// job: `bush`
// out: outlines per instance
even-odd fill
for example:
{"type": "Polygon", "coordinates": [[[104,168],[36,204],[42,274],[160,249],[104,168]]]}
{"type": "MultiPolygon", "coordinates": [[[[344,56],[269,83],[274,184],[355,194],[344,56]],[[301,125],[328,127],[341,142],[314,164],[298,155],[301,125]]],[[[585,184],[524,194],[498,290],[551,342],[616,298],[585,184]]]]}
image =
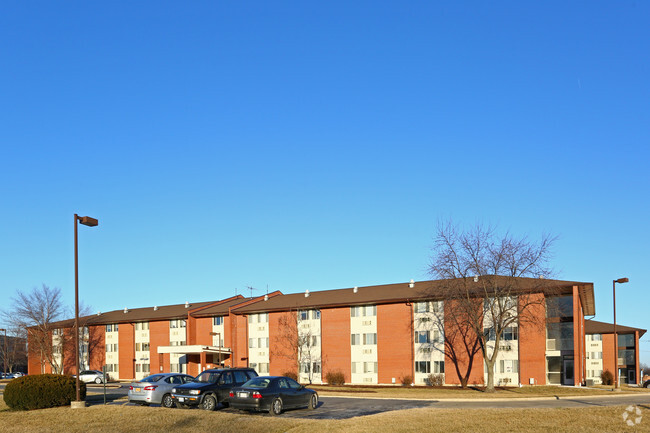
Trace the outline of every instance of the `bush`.
{"type": "Polygon", "coordinates": [[[298,376],[295,372],[291,371],[285,371],[282,375],[290,378],[296,381],[298,381],[298,376]]]}
{"type": "Polygon", "coordinates": [[[403,386],[408,386],[412,384],[413,382],[413,377],[409,375],[407,375],[400,378],[400,381],[403,386]]]}
{"type": "Polygon", "coordinates": [[[601,374],[601,380],[603,385],[613,385],[614,380],[613,373],[608,370],[604,370],[601,374]]]}
{"type": "Polygon", "coordinates": [[[429,374],[426,380],[429,386],[443,386],[444,384],[444,375],[442,374],[429,374]]]}
{"type": "MultiPolygon", "coordinates": [[[[4,393],[4,401],[11,409],[18,410],[29,410],[47,408],[69,405],[71,401],[76,398],[76,379],[70,376],[50,374],[26,376],[14,379],[6,385],[4,393]]],[[[86,398],[86,383],[80,382],[80,396],[82,400],[86,398]]]]}
{"type": "Polygon", "coordinates": [[[326,380],[328,384],[333,385],[341,385],[345,384],[345,377],[344,373],[340,370],[336,370],[334,371],[329,371],[326,375],[326,380]]]}

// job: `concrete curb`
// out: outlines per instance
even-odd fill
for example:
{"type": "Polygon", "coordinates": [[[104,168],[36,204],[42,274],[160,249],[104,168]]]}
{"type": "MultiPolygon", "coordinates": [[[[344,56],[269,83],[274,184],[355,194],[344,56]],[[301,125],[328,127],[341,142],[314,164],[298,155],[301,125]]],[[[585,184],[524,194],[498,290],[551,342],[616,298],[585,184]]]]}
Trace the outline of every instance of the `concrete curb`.
{"type": "MultiPolygon", "coordinates": [[[[541,397],[491,398],[476,398],[472,399],[452,398],[434,398],[424,399],[420,398],[374,397],[364,396],[332,395],[319,393],[319,397],[331,397],[355,399],[391,400],[410,401],[448,402],[461,402],[465,403],[474,402],[515,402],[538,401],[569,400],[577,399],[586,400],[595,400],[609,398],[614,398],[636,396],[642,396],[642,393],[613,393],[610,391],[603,391],[611,394],[604,395],[585,395],[587,396],[574,395],[541,397]]],[[[650,394],[647,396],[650,398],[650,394]]]]}

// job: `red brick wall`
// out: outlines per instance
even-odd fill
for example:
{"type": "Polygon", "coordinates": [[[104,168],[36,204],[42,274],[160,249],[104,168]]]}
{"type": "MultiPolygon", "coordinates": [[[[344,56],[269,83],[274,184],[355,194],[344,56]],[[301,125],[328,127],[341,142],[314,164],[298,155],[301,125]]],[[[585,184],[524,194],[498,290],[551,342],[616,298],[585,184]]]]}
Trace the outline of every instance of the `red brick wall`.
{"type": "Polygon", "coordinates": [[[195,319],[195,336],[194,343],[187,343],[190,344],[195,344],[212,346],[213,342],[213,336],[209,335],[212,330],[212,317],[204,317],[195,319]]]}
{"type": "Polygon", "coordinates": [[[584,369],[586,353],[585,352],[585,339],[584,316],[581,301],[579,296],[578,287],[574,285],[573,290],[573,310],[574,332],[574,385],[582,384],[585,380],[585,373],[584,369]]]}
{"type": "Polygon", "coordinates": [[[270,375],[282,375],[286,372],[292,372],[297,374],[297,318],[295,310],[294,312],[289,312],[269,313],[269,319],[270,375]]]}
{"type": "Polygon", "coordinates": [[[603,360],[603,371],[608,370],[613,374],[615,374],[614,341],[614,334],[602,334],[603,360]]]}
{"type": "Polygon", "coordinates": [[[232,362],[234,367],[248,367],[248,320],[247,316],[230,314],[231,329],[231,333],[233,356],[232,362]]]}
{"type": "MultiPolygon", "coordinates": [[[[450,339],[457,349],[456,353],[458,360],[458,368],[463,376],[466,374],[469,363],[469,356],[464,348],[461,334],[458,330],[456,323],[463,323],[462,318],[457,321],[453,321],[445,319],[445,326],[446,338],[450,339]]],[[[472,366],[468,382],[469,385],[476,384],[484,384],[484,362],[482,353],[479,349],[473,358],[472,366]]],[[[445,355],[445,383],[457,385],[461,383],[454,361],[450,358],[448,352],[445,355]]],[[[452,312],[454,308],[453,301],[448,301],[444,303],[444,311],[445,317],[452,317],[452,312]]],[[[478,300],[476,308],[481,308],[481,304],[478,300]]]]}
{"type": "MultiPolygon", "coordinates": [[[[233,322],[235,316],[231,314],[231,315],[224,317],[224,336],[222,336],[224,341],[224,347],[229,348],[232,350],[233,346],[233,342],[232,333],[233,325],[232,320],[233,322]]],[[[224,366],[232,366],[232,355],[225,355],[225,354],[221,356],[224,361],[224,366]]]]}
{"type": "Polygon", "coordinates": [[[520,317],[519,326],[519,335],[518,339],[519,351],[520,382],[524,385],[529,385],[532,377],[537,385],[546,385],[546,315],[543,294],[530,294],[528,298],[520,297],[519,304],[528,304],[525,310],[520,317]]]}
{"type": "MultiPolygon", "coordinates": [[[[409,375],[414,378],[413,338],[412,325],[412,307],[405,304],[377,305],[377,333],[378,383],[392,384],[392,377],[399,383],[399,378],[409,375]]],[[[347,316],[348,324],[350,319],[347,316]]]]}
{"type": "Polygon", "coordinates": [[[120,323],[118,327],[119,363],[119,379],[132,379],[135,377],[134,366],[135,353],[134,340],[134,325],[129,323],[120,323]]]}
{"type": "Polygon", "coordinates": [[[328,372],[339,370],[344,373],[346,382],[350,382],[351,378],[350,316],[350,309],[346,307],[343,308],[321,309],[321,329],[322,371],[324,381],[328,372]]]}
{"type": "Polygon", "coordinates": [[[35,340],[31,333],[28,333],[28,374],[31,375],[39,374],[43,373],[42,368],[44,368],[41,362],[41,354],[39,349],[34,341],[35,340]]]}
{"type": "Polygon", "coordinates": [[[100,325],[98,326],[89,326],[89,369],[101,370],[105,363],[105,325],[100,325]]]}
{"type": "MultiPolygon", "coordinates": [[[[150,372],[153,373],[170,372],[170,354],[158,354],[157,348],[161,346],[169,346],[170,340],[169,325],[169,321],[166,320],[162,321],[149,322],[150,359],[150,372]]],[[[120,339],[120,352],[122,343],[120,339]]],[[[120,365],[120,375],[121,373],[121,367],[120,365]]]]}

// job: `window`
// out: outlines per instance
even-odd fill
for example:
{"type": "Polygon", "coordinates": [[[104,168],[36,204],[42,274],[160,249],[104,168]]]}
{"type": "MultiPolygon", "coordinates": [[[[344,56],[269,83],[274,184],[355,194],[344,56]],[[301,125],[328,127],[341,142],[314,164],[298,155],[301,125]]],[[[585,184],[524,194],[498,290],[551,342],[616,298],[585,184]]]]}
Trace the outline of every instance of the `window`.
{"type": "Polygon", "coordinates": [[[589,337],[591,337],[591,341],[602,341],[602,335],[600,334],[593,334],[589,337]]]}
{"type": "Polygon", "coordinates": [[[298,314],[298,319],[302,321],[307,320],[309,320],[309,311],[307,310],[300,310],[298,314]]]}
{"type": "Polygon", "coordinates": [[[370,305],[366,306],[361,306],[351,307],[351,317],[377,316],[376,315],[376,306],[374,305],[370,305]]]}
{"type": "Polygon", "coordinates": [[[315,320],[320,320],[320,310],[312,310],[312,319],[315,320]]]}
{"type": "Polygon", "coordinates": [[[112,372],[116,373],[119,371],[119,367],[118,364],[107,364],[106,367],[106,372],[112,372]]]}
{"type": "Polygon", "coordinates": [[[433,373],[444,373],[444,361],[434,361],[433,364],[433,373]]]}
{"type": "Polygon", "coordinates": [[[430,361],[416,361],[415,364],[415,369],[416,373],[431,373],[431,365],[430,361]]]}
{"type": "Polygon", "coordinates": [[[242,371],[235,371],[233,372],[234,374],[235,381],[236,383],[240,383],[242,384],[248,380],[247,375],[242,371]]]}
{"type": "Polygon", "coordinates": [[[259,370],[257,371],[262,374],[268,374],[269,372],[269,363],[259,363],[258,366],[259,370]]]}
{"type": "Polygon", "coordinates": [[[303,373],[307,374],[309,373],[309,369],[310,365],[307,361],[307,363],[300,363],[300,372],[303,373]]]}
{"type": "Polygon", "coordinates": [[[444,311],[443,310],[444,305],[442,301],[433,301],[432,304],[432,312],[436,313],[440,313],[444,311]]]}
{"type": "Polygon", "coordinates": [[[415,342],[418,343],[429,343],[430,341],[430,331],[415,331],[415,342]]]}
{"type": "Polygon", "coordinates": [[[314,362],[312,365],[312,372],[316,374],[320,374],[321,372],[321,366],[320,362],[314,362]]]}
{"type": "Polygon", "coordinates": [[[313,337],[312,335],[312,346],[318,346],[320,343],[320,336],[318,336],[314,335],[313,337]]]}
{"type": "Polygon", "coordinates": [[[359,362],[352,362],[351,367],[351,372],[355,374],[358,373],[362,373],[363,371],[363,363],[359,362]]]}
{"type": "Polygon", "coordinates": [[[135,351],[141,351],[141,343],[136,343],[135,346],[135,351]]]}
{"type": "Polygon", "coordinates": [[[439,330],[434,330],[433,333],[433,342],[436,343],[442,343],[444,340],[439,330]]]}
{"type": "Polygon", "coordinates": [[[142,343],[142,351],[149,351],[150,349],[150,343],[142,343]]]}
{"type": "Polygon", "coordinates": [[[495,329],[493,328],[485,328],[484,330],[484,334],[487,338],[490,341],[494,341],[496,337],[495,329]]]}
{"type": "Polygon", "coordinates": [[[415,305],[415,313],[426,313],[430,311],[430,306],[429,302],[417,302],[415,305]]]}
{"type": "Polygon", "coordinates": [[[136,322],[135,325],[135,330],[149,330],[149,322],[136,322]]]}
{"type": "Polygon", "coordinates": [[[363,344],[366,345],[376,345],[377,343],[377,334],[375,333],[365,333],[367,334],[363,334],[363,344]]]}
{"type": "Polygon", "coordinates": [[[110,325],[106,325],[106,332],[117,332],[118,330],[118,324],[108,324],[110,325]]]}
{"type": "Polygon", "coordinates": [[[268,321],[268,313],[259,313],[259,323],[267,323],[268,321]]]}
{"type": "Polygon", "coordinates": [[[258,348],[268,348],[269,343],[269,339],[267,338],[258,338],[258,348]]]}
{"type": "Polygon", "coordinates": [[[518,373],[518,361],[516,360],[500,360],[499,363],[499,373],[518,373]]]}
{"type": "Polygon", "coordinates": [[[377,373],[377,362],[364,362],[364,373],[377,373]]]}
{"type": "Polygon", "coordinates": [[[213,324],[214,326],[218,326],[223,325],[223,319],[225,319],[221,316],[217,317],[213,317],[213,324]]]}
{"type": "Polygon", "coordinates": [[[351,345],[360,345],[361,343],[361,335],[359,334],[352,334],[351,337],[351,345]]]}
{"type": "Polygon", "coordinates": [[[106,344],[106,352],[117,352],[118,350],[118,345],[116,344],[106,344]]]}
{"type": "Polygon", "coordinates": [[[635,345],[634,339],[634,334],[618,334],[618,346],[621,347],[634,347],[635,345]]]}
{"type": "Polygon", "coordinates": [[[219,380],[219,384],[231,384],[233,383],[233,379],[231,373],[232,372],[226,372],[222,374],[219,380]]]}
{"type": "Polygon", "coordinates": [[[256,345],[256,339],[252,338],[249,338],[249,348],[254,348],[258,347],[256,345]]]}
{"type": "Polygon", "coordinates": [[[589,359],[594,359],[592,360],[602,359],[602,352],[587,352],[588,357],[586,358],[589,359]]]}
{"type": "Polygon", "coordinates": [[[257,319],[257,315],[255,314],[250,314],[248,317],[248,323],[251,324],[255,323],[255,322],[257,319]]]}
{"type": "Polygon", "coordinates": [[[518,328],[516,327],[506,327],[503,332],[503,339],[506,341],[518,340],[518,328]]]}
{"type": "Polygon", "coordinates": [[[174,320],[170,320],[170,328],[185,328],[186,326],[186,321],[182,319],[176,319],[174,320]]]}
{"type": "Polygon", "coordinates": [[[560,297],[550,297],[546,298],[546,317],[573,317],[573,300],[572,296],[562,296],[560,297]]]}

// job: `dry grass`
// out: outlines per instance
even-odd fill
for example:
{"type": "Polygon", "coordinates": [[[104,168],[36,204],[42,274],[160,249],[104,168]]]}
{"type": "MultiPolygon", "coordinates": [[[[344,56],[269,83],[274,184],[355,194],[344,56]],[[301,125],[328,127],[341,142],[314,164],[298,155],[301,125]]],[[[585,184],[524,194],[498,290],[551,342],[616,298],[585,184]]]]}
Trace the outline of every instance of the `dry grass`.
{"type": "Polygon", "coordinates": [[[11,412],[3,405],[0,409],[0,428],[4,433],[61,432],[98,433],[111,432],[138,433],[154,431],[164,431],[176,433],[206,431],[258,433],[264,432],[359,432],[379,431],[404,432],[441,431],[494,433],[515,432],[583,432],[604,431],[609,432],[650,431],[650,410],[642,408],[643,421],[634,429],[626,426],[621,416],[626,407],[593,407],[577,409],[468,409],[417,409],[392,412],[344,420],[305,420],[282,417],[274,418],[267,415],[257,416],[195,410],[174,410],[152,407],[116,406],[95,406],[80,410],[65,408],[48,409],[28,412],[11,412]]]}
{"type": "MultiPolygon", "coordinates": [[[[316,389],[321,396],[349,396],[383,398],[430,399],[464,399],[509,398],[524,398],[566,396],[606,395],[612,388],[595,389],[554,386],[534,386],[502,388],[493,393],[486,393],[480,388],[471,388],[465,389],[449,387],[440,388],[422,387],[369,387],[347,386],[321,386],[313,385],[309,388],[316,389]]],[[[632,392],[629,388],[621,392],[632,392]]]]}

